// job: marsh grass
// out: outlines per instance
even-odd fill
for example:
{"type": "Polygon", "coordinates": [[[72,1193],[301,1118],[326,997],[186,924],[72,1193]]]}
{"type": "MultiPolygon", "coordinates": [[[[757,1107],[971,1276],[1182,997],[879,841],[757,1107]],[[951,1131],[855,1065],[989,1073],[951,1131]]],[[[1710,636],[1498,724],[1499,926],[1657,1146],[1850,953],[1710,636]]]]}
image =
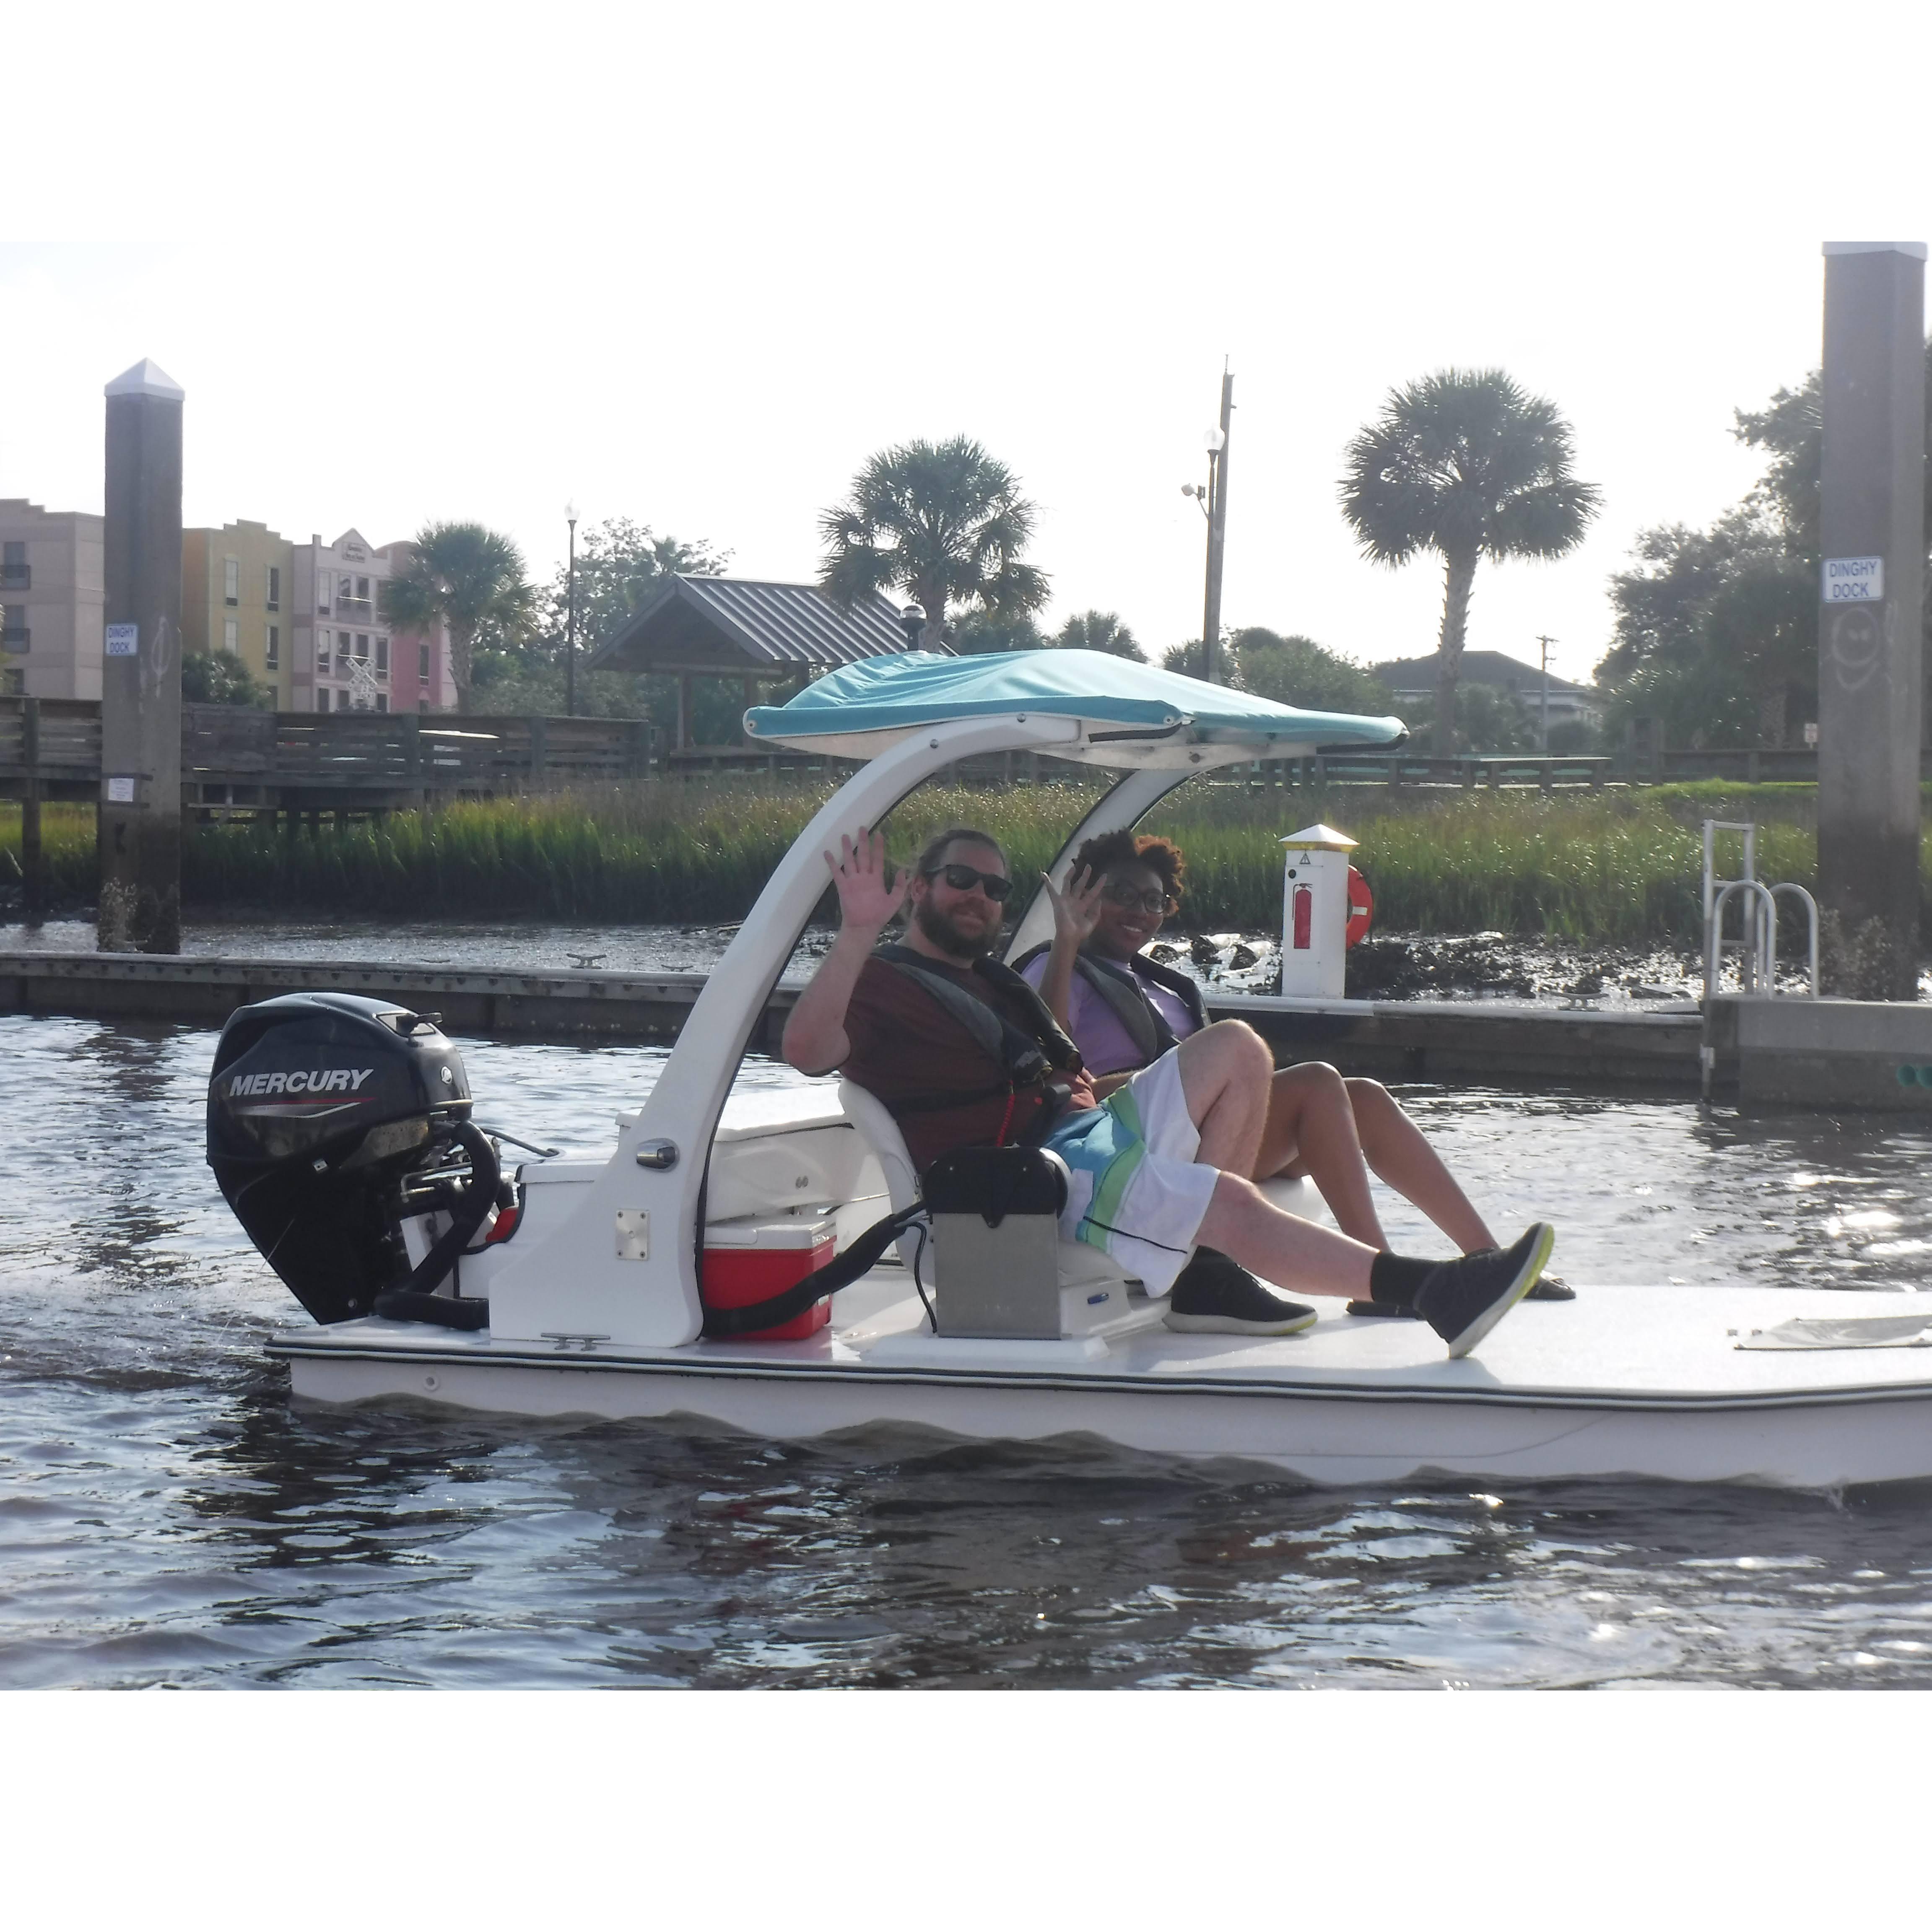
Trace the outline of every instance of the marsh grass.
{"type": "MultiPolygon", "coordinates": [[[[1358,840],[1381,929],[1447,933],[1490,931],[1586,941],[1696,940],[1700,928],[1700,821],[1707,816],[1757,820],[1760,876],[1813,886],[1816,873],[1815,790],[1808,787],[1695,785],[1587,794],[1446,793],[1339,786],[1312,794],[1222,784],[1185,790],[1145,823],[1184,844],[1189,866],[1184,923],[1197,929],[1272,932],[1280,920],[1281,836],[1317,818],[1336,824],[1358,840]]],[[[744,917],[770,872],[831,788],[739,782],[665,784],[460,804],[292,835],[254,821],[190,825],[184,845],[184,898],[191,906],[256,907],[286,913],[720,923],[744,917]]],[[[980,825],[1001,839],[1020,878],[1034,877],[1100,790],[1097,782],[988,790],[927,787],[896,809],[886,825],[895,857],[907,860],[934,830],[953,822],[980,825]]],[[[59,898],[88,898],[95,886],[92,806],[47,806],[42,832],[51,891],[59,898]]],[[[0,875],[17,878],[18,806],[0,806],[0,875]]],[[[1928,841],[1922,899],[1932,907],[1932,841],[1928,841]]]]}
{"type": "MultiPolygon", "coordinates": [[[[50,900],[56,903],[93,900],[97,890],[96,808],[92,804],[51,803],[43,806],[41,836],[46,889],[50,900]]],[[[22,876],[20,870],[22,808],[16,801],[0,801],[0,886],[18,886],[22,876]]]]}

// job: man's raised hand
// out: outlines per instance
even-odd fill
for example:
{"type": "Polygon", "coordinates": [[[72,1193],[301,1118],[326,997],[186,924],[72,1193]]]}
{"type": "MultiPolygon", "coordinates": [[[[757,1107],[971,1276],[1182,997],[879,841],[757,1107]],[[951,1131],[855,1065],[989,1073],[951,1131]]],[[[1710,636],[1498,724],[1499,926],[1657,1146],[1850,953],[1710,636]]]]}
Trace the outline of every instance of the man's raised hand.
{"type": "Polygon", "coordinates": [[[886,861],[885,836],[861,826],[856,843],[850,836],[842,836],[840,856],[827,851],[823,854],[832,872],[839,900],[842,927],[876,935],[897,914],[905,896],[910,878],[903,871],[895,873],[886,861]]]}

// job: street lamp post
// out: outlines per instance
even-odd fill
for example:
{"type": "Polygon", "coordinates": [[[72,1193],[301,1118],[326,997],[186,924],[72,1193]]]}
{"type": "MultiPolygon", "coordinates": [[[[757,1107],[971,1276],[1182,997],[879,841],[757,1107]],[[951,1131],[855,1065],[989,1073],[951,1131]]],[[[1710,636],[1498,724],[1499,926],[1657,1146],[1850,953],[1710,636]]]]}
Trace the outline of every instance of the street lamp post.
{"type": "Polygon", "coordinates": [[[578,517],[577,507],[573,502],[566,503],[565,511],[569,532],[567,587],[566,716],[575,716],[576,608],[575,598],[574,533],[578,517]]]}
{"type": "Polygon", "coordinates": [[[1550,645],[1557,640],[1549,636],[1539,634],[1538,640],[1541,648],[1541,690],[1538,752],[1546,757],[1549,751],[1549,683],[1548,656],[1550,645]]]}

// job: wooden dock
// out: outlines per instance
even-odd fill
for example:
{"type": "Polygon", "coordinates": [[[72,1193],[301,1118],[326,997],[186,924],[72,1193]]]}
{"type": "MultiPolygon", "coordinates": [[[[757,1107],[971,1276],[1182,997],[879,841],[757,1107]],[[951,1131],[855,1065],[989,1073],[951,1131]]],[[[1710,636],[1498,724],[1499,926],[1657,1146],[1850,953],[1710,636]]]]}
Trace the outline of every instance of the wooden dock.
{"type": "MultiPolygon", "coordinates": [[[[393,1000],[415,1010],[440,1012],[445,1028],[459,1035],[566,1041],[664,1042],[675,1039],[706,980],[700,974],[633,974],[597,970],[456,970],[388,964],[23,952],[0,954],[0,1012],[87,1016],[218,1027],[236,1007],[293,991],[333,990],[393,1000]]],[[[1265,1036],[1280,1061],[1324,1059],[1348,1073],[1400,1081],[1552,1082],[1677,1092],[1697,1090],[1702,1021],[1694,1010],[1658,1012],[1554,1009],[1510,1002],[1312,1002],[1252,995],[1209,994],[1210,1017],[1244,1018],[1265,1036]]],[[[751,1042],[753,1050],[773,1051],[798,988],[776,988],[751,1042]]]]}
{"type": "MultiPolygon", "coordinates": [[[[848,761],[746,744],[669,748],[648,720],[488,715],[266,712],[228,705],[184,704],[182,712],[182,806],[189,812],[364,811],[402,808],[453,795],[484,797],[643,779],[850,769],[848,761]]],[[[1438,758],[1402,752],[1344,752],[1261,762],[1225,776],[1270,789],[1319,790],[1332,784],[1407,787],[1594,788],[1627,776],[1610,758],[1517,754],[1438,758]]],[[[100,795],[100,706],[94,701],[0,697],[0,797],[92,800],[100,795]]],[[[1042,754],[1010,753],[962,762],[954,775],[967,783],[1004,786],[1086,772],[1042,754]]]]}
{"type": "MultiPolygon", "coordinates": [[[[655,746],[645,720],[349,712],[328,713],[272,712],[228,705],[184,704],[182,708],[182,805],[187,811],[390,809],[422,804],[448,794],[484,796],[639,778],[650,772],[655,746]]],[[[0,697],[0,796],[92,801],[100,796],[100,711],[98,702],[0,697]]]]}
{"type": "MultiPolygon", "coordinates": [[[[487,796],[641,778],[849,769],[846,761],[744,744],[670,748],[648,720],[387,712],[270,712],[230,706],[183,705],[183,806],[191,812],[391,810],[452,795],[487,796]]],[[[1533,786],[1544,790],[1721,778],[1737,781],[1816,783],[1816,752],[1806,748],[1668,750],[1649,745],[1611,758],[1520,753],[1437,758],[1414,752],[1344,752],[1260,763],[1224,775],[1269,788],[1318,790],[1333,784],[1476,788],[1533,786]]],[[[98,701],[0,696],[0,798],[96,800],[100,786],[100,707],[98,701]]],[[[970,783],[1009,785],[1083,770],[1039,754],[1005,754],[962,763],[956,776],[970,783]]],[[[1932,780],[1932,746],[1922,762],[1932,780]]]]}

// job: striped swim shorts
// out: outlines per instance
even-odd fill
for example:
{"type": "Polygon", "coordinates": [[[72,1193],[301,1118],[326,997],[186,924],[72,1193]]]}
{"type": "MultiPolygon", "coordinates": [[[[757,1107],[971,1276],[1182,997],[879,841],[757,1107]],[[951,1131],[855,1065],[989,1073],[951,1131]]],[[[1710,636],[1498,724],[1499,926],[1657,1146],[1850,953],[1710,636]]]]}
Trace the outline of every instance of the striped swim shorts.
{"type": "Polygon", "coordinates": [[[1068,1202],[1059,1219],[1062,1236],[1100,1248],[1153,1295],[1165,1294],[1190,1256],[1218,1178],[1218,1171],[1198,1162],[1198,1135],[1188,1112],[1175,1052],[1170,1050],[1114,1092],[1097,1108],[1073,1115],[1049,1132],[1043,1144],[1066,1162],[1071,1176],[1068,1202]]]}

